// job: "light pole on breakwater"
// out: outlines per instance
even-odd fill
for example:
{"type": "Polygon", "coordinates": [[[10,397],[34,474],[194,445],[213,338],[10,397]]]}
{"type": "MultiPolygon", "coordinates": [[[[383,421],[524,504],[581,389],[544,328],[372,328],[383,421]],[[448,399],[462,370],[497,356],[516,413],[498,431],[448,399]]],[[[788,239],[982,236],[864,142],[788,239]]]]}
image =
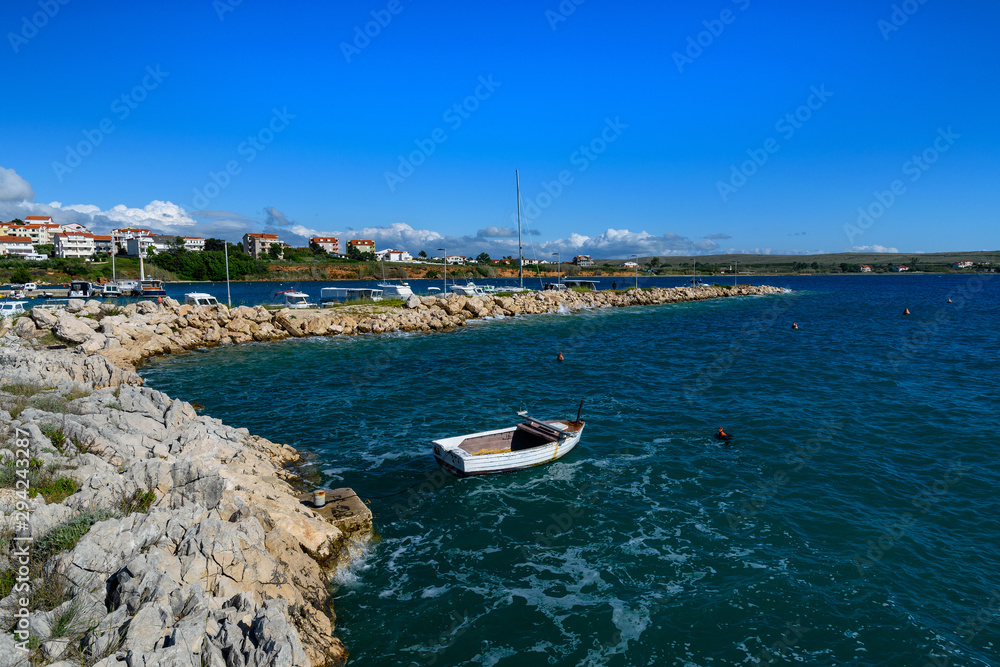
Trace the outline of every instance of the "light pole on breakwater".
{"type": "Polygon", "coordinates": [[[447,255],[446,248],[437,248],[444,253],[444,289],[443,294],[447,297],[447,269],[448,259],[447,255]]]}

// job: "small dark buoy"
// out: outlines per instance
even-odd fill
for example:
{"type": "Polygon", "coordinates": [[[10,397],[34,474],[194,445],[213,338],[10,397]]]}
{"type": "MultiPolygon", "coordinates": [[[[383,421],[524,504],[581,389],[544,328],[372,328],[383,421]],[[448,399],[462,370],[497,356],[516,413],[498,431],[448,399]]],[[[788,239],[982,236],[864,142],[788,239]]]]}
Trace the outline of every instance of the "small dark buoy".
{"type": "Polygon", "coordinates": [[[903,315],[909,315],[911,314],[908,308],[907,308],[903,310],[903,315]]]}
{"type": "Polygon", "coordinates": [[[792,329],[796,329],[797,330],[799,328],[797,324],[793,322],[792,325],[792,329]]]}
{"type": "Polygon", "coordinates": [[[562,353],[560,352],[557,357],[557,361],[564,361],[564,358],[562,353]]]}

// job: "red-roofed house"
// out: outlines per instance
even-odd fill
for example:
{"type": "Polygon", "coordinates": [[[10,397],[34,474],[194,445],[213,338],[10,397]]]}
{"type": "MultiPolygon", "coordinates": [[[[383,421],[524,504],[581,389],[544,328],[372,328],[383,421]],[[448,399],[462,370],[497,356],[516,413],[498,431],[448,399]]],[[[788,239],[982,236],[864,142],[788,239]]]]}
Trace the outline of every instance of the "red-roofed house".
{"type": "Polygon", "coordinates": [[[94,235],[87,232],[66,231],[53,234],[54,253],[56,257],[63,258],[77,258],[86,259],[95,253],[95,244],[94,235]]]}
{"type": "Polygon", "coordinates": [[[406,251],[391,249],[387,249],[376,252],[377,258],[383,261],[396,262],[405,262],[412,261],[412,255],[406,251]]]}
{"type": "Polygon", "coordinates": [[[251,233],[246,233],[242,238],[244,252],[256,259],[258,259],[269,251],[272,244],[280,244],[277,234],[251,233]]]}
{"type": "Polygon", "coordinates": [[[23,236],[0,236],[0,252],[5,256],[22,256],[34,253],[34,249],[30,238],[23,236]]]}
{"type": "Polygon", "coordinates": [[[335,237],[321,237],[317,236],[309,238],[310,245],[315,244],[323,249],[328,253],[340,255],[340,247],[339,240],[335,237]]]}
{"type": "Polygon", "coordinates": [[[42,223],[26,223],[26,224],[10,228],[19,235],[31,237],[33,244],[45,244],[52,243],[52,234],[66,230],[58,224],[42,223]]]}
{"type": "Polygon", "coordinates": [[[112,244],[112,239],[111,235],[93,235],[95,248],[95,252],[99,254],[111,254],[112,244]]]}
{"type": "Polygon", "coordinates": [[[375,253],[376,249],[375,242],[371,240],[350,240],[347,244],[348,252],[352,246],[362,253],[375,253]]]}

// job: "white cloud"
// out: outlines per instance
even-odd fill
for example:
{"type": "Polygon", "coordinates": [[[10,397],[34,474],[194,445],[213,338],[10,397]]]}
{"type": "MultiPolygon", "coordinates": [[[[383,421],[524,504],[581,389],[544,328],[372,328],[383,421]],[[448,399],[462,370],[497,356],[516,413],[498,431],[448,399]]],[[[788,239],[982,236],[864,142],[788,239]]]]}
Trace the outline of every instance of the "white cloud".
{"type": "Polygon", "coordinates": [[[129,226],[138,226],[142,225],[158,227],[186,226],[196,224],[195,220],[191,217],[187,213],[182,207],[172,203],[159,200],[154,200],[142,208],[130,208],[120,204],[115,206],[103,215],[114,222],[124,223],[129,226]]]}
{"type": "Polygon", "coordinates": [[[31,201],[35,198],[35,194],[29,183],[19,175],[12,169],[0,167],[0,201],[9,202],[31,201]]]}
{"type": "Polygon", "coordinates": [[[323,236],[317,231],[298,224],[293,224],[289,229],[290,232],[296,235],[307,239],[314,236],[323,236]]]}
{"type": "Polygon", "coordinates": [[[563,254],[572,253],[586,254],[603,258],[624,257],[630,254],[637,254],[644,256],[686,255],[707,253],[718,249],[718,244],[710,238],[694,240],[670,232],[657,236],[644,231],[634,233],[626,229],[609,229],[602,234],[592,237],[574,233],[567,238],[541,243],[540,248],[547,253],[560,250],[563,254]]]}
{"type": "Polygon", "coordinates": [[[357,230],[349,230],[333,234],[350,239],[370,239],[375,241],[377,248],[393,247],[414,252],[410,248],[425,249],[430,253],[433,249],[425,246],[434,245],[438,248],[446,238],[438,232],[424,229],[416,229],[405,223],[394,223],[388,226],[378,227],[367,227],[357,230]]]}
{"type": "Polygon", "coordinates": [[[898,249],[894,247],[887,247],[875,244],[877,245],[857,246],[853,246],[850,251],[857,252],[884,253],[899,253],[898,249]]]}

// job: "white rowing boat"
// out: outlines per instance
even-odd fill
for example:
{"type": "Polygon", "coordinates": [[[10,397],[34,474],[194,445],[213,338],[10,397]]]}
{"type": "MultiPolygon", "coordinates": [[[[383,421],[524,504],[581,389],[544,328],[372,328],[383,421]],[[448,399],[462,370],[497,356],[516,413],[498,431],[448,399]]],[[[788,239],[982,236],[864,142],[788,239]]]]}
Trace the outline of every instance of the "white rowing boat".
{"type": "Polygon", "coordinates": [[[569,453],[579,443],[585,424],[578,413],[577,420],[540,421],[530,417],[524,412],[519,412],[524,421],[512,427],[434,440],[434,455],[441,468],[459,477],[514,471],[554,461],[569,453]]]}

